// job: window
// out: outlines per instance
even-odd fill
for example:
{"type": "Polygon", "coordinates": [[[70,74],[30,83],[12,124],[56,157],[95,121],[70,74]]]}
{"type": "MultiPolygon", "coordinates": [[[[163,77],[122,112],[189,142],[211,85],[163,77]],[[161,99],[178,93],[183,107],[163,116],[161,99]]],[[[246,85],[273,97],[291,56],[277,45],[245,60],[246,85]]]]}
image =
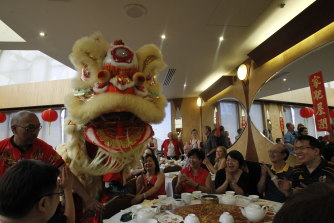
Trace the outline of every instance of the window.
{"type": "Polygon", "coordinates": [[[224,130],[229,132],[229,137],[231,141],[232,145],[235,141],[235,137],[238,135],[237,130],[239,127],[239,120],[238,103],[233,101],[223,101],[221,102],[220,103],[220,107],[221,123],[224,127],[226,129],[224,130]]]}
{"type": "Polygon", "coordinates": [[[258,131],[262,133],[264,129],[263,116],[263,111],[262,104],[258,103],[253,103],[250,110],[250,114],[251,120],[254,125],[258,130],[258,131]]]}

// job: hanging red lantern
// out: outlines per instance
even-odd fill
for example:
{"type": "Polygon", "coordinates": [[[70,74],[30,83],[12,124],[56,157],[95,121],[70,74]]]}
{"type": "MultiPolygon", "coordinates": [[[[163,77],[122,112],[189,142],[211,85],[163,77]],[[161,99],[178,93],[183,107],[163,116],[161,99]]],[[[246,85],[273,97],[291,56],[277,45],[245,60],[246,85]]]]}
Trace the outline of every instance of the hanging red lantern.
{"type": "Polygon", "coordinates": [[[309,118],[313,116],[314,112],[314,111],[313,109],[308,107],[305,107],[301,109],[300,112],[300,116],[304,118],[309,118]]]}
{"type": "Polygon", "coordinates": [[[0,112],[0,123],[2,123],[6,121],[6,115],[4,113],[0,112]]]}
{"type": "Polygon", "coordinates": [[[49,136],[50,134],[50,128],[51,122],[56,121],[58,118],[58,114],[55,110],[49,109],[45,110],[42,113],[42,118],[43,120],[48,122],[49,128],[49,136]]]}
{"type": "Polygon", "coordinates": [[[330,109],[329,112],[330,117],[333,118],[334,118],[334,109],[330,109]]]}
{"type": "Polygon", "coordinates": [[[55,110],[49,109],[48,109],[42,112],[42,118],[44,121],[51,122],[56,121],[58,118],[58,114],[55,110]]]}

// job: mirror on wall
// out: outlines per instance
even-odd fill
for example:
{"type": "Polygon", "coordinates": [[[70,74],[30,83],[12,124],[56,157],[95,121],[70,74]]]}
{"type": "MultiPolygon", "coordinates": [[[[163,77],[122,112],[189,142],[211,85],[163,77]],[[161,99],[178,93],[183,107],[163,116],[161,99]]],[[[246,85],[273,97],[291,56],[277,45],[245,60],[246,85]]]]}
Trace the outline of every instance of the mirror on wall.
{"type": "Polygon", "coordinates": [[[215,105],[214,122],[215,124],[216,122],[217,116],[215,115],[219,115],[220,122],[223,127],[224,125],[225,132],[225,136],[226,136],[228,140],[230,145],[228,146],[231,146],[239,139],[242,134],[247,123],[247,114],[246,110],[244,106],[239,100],[232,98],[226,98],[221,100],[215,105]]]}
{"type": "MultiPolygon", "coordinates": [[[[295,127],[295,131],[297,131],[297,125],[302,124],[308,128],[308,134],[317,137],[327,134],[326,132],[320,132],[316,130],[314,116],[307,118],[302,118],[299,111],[305,107],[313,107],[308,77],[310,75],[321,71],[324,79],[328,105],[330,108],[334,106],[334,64],[332,60],[334,56],[334,43],[332,42],[311,52],[288,65],[279,71],[264,84],[257,94],[251,108],[250,112],[251,120],[258,130],[270,141],[275,142],[277,138],[282,138],[284,134],[287,130],[285,126],[287,122],[293,123],[295,127]]],[[[332,124],[334,120],[331,119],[332,124]]]]}

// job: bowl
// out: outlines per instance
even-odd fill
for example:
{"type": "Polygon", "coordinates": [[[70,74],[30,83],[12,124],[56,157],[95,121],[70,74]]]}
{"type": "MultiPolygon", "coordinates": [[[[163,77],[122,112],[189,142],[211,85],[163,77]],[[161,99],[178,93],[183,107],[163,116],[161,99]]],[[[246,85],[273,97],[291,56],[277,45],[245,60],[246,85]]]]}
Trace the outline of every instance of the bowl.
{"type": "Polygon", "coordinates": [[[219,198],[215,195],[205,195],[201,197],[201,200],[202,204],[218,204],[219,202],[219,198]]]}
{"type": "Polygon", "coordinates": [[[259,196],[257,195],[249,195],[248,198],[251,198],[249,199],[253,202],[255,202],[259,200],[259,196]]]}

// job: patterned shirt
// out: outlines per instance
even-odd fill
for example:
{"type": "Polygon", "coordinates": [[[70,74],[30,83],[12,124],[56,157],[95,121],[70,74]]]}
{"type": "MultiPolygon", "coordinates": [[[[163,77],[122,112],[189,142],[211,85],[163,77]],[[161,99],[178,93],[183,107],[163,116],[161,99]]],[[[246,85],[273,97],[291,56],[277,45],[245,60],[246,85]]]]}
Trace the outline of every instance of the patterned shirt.
{"type": "Polygon", "coordinates": [[[308,171],[307,167],[303,164],[296,165],[293,170],[293,177],[292,186],[293,188],[298,187],[300,187],[302,183],[306,185],[309,185],[315,182],[319,182],[323,181],[328,182],[334,182],[334,163],[321,159],[321,161],[318,167],[311,173],[308,171]]]}
{"type": "Polygon", "coordinates": [[[25,151],[21,151],[13,142],[13,137],[0,141],[0,177],[2,177],[5,171],[10,167],[22,159],[31,159],[40,160],[55,166],[60,167],[64,162],[60,155],[49,145],[43,141],[37,138],[33,144],[25,151]]]}

